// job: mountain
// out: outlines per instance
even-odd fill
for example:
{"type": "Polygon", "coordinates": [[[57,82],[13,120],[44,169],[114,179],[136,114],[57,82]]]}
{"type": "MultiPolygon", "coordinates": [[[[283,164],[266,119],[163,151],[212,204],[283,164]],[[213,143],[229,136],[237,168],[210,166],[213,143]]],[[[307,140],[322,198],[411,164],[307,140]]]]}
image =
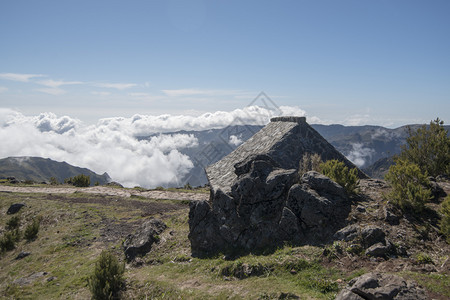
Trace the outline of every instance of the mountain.
{"type": "Polygon", "coordinates": [[[65,162],[58,162],[47,158],[35,157],[7,157],[9,158],[0,159],[0,178],[13,177],[19,180],[31,180],[35,182],[48,182],[51,177],[55,177],[61,184],[67,178],[82,174],[85,175],[90,176],[91,182],[91,186],[98,182],[100,185],[105,184],[111,181],[111,179],[107,173],[100,175],[86,168],[82,168],[71,165],[65,162]]]}
{"type": "MultiPolygon", "coordinates": [[[[381,159],[390,157],[401,152],[400,146],[405,144],[408,134],[407,127],[410,126],[413,130],[418,128],[422,125],[410,125],[392,129],[379,126],[357,126],[329,125],[311,124],[312,127],[340,152],[356,165],[364,171],[369,170],[370,175],[378,178],[383,175],[383,170],[376,170],[376,167],[384,168],[389,165],[380,164],[373,166],[372,165],[381,159]]],[[[200,131],[181,131],[169,133],[164,133],[165,135],[182,134],[186,134],[193,135],[198,141],[198,146],[179,150],[184,154],[189,156],[195,167],[178,183],[178,187],[188,183],[193,186],[200,186],[208,183],[204,170],[208,166],[215,163],[228,154],[263,128],[263,126],[249,125],[233,125],[225,128],[200,131]]],[[[138,139],[150,139],[153,135],[138,137],[138,139]]],[[[446,130],[450,130],[450,126],[444,126],[446,130]]]]}
{"type": "Polygon", "coordinates": [[[371,165],[366,168],[362,170],[368,175],[373,178],[382,179],[384,179],[384,177],[388,171],[390,166],[394,164],[394,157],[392,156],[390,157],[385,157],[380,159],[371,165]]]}

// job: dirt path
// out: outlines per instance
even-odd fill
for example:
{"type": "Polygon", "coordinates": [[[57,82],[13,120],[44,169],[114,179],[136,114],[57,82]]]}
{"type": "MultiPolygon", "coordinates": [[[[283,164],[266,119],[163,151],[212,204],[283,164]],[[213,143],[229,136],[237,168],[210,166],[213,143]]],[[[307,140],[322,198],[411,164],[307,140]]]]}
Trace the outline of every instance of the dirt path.
{"type": "Polygon", "coordinates": [[[150,191],[142,191],[130,189],[126,189],[98,186],[85,188],[67,187],[26,187],[6,186],[0,185],[0,192],[34,193],[55,194],[69,194],[77,192],[106,195],[124,197],[139,196],[147,198],[156,199],[181,200],[196,201],[209,199],[209,194],[200,193],[177,192],[152,190],[150,191]]]}

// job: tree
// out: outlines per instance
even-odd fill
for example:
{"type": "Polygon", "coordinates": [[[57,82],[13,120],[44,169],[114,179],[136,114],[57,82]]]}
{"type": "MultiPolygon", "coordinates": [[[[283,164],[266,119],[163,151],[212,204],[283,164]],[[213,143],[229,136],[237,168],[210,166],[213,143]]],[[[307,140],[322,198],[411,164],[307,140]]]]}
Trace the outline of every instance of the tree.
{"type": "Polygon", "coordinates": [[[71,180],[74,186],[79,187],[89,187],[90,185],[90,176],[81,174],[72,178],[72,180],[71,180]]]}
{"type": "Polygon", "coordinates": [[[349,170],[347,166],[342,162],[335,159],[333,160],[329,160],[324,163],[321,163],[319,167],[322,173],[323,174],[331,179],[340,185],[345,189],[348,194],[353,194],[357,193],[358,178],[357,173],[357,169],[353,168],[349,170]]]}
{"type": "Polygon", "coordinates": [[[450,174],[450,138],[448,137],[448,133],[443,126],[444,122],[438,118],[435,120],[430,122],[429,126],[424,125],[415,131],[410,127],[408,127],[408,136],[406,140],[406,145],[402,146],[402,151],[399,157],[403,160],[407,160],[418,165],[421,171],[426,172],[431,176],[435,176],[445,174],[450,174]]]}
{"type": "Polygon", "coordinates": [[[100,256],[95,265],[94,273],[88,278],[88,285],[92,295],[92,299],[100,300],[107,299],[119,299],[119,292],[125,287],[125,281],[123,276],[125,267],[124,263],[120,264],[118,260],[110,251],[103,250],[100,255],[100,256]]]}
{"type": "Polygon", "coordinates": [[[418,165],[405,159],[397,158],[395,160],[395,164],[390,167],[388,172],[385,177],[386,181],[391,185],[392,189],[387,195],[388,198],[393,201],[393,203],[403,210],[411,210],[416,213],[420,213],[424,209],[425,205],[431,198],[431,190],[428,188],[430,184],[427,173],[423,173],[418,165]]]}

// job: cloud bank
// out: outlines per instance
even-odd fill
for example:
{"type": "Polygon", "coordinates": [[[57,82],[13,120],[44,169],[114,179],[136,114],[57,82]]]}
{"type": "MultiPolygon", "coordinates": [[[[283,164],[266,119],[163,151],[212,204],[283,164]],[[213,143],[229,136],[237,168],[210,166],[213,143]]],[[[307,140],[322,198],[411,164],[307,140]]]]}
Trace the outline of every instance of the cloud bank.
{"type": "MultiPolygon", "coordinates": [[[[128,187],[138,186],[149,187],[175,185],[194,167],[189,157],[181,153],[181,149],[197,146],[199,141],[192,135],[179,133],[159,134],[184,130],[203,130],[241,124],[264,125],[276,114],[306,115],[302,109],[290,107],[280,107],[278,111],[267,108],[252,106],[227,112],[221,111],[196,116],[172,115],[151,116],[147,115],[135,115],[129,118],[109,118],[99,120],[96,125],[86,125],[79,120],[66,116],[58,116],[52,113],[45,113],[35,116],[27,116],[10,109],[0,109],[0,139],[2,143],[0,150],[0,157],[19,156],[36,156],[50,158],[57,161],[65,161],[72,165],[89,168],[97,173],[107,172],[113,180],[119,182],[128,187]]],[[[237,138],[232,142],[239,142],[237,138]]]]}
{"type": "Polygon", "coordinates": [[[367,161],[370,161],[371,157],[375,154],[375,150],[364,146],[362,143],[356,143],[352,144],[352,149],[346,156],[349,160],[353,162],[356,166],[360,168],[365,166],[367,161]]]}

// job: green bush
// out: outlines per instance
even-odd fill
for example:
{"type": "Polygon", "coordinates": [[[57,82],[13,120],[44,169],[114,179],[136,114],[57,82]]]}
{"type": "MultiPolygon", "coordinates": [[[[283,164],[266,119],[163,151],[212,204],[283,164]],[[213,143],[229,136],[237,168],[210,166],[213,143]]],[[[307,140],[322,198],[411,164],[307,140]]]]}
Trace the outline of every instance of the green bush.
{"type": "Polygon", "coordinates": [[[41,218],[39,217],[37,218],[35,218],[31,224],[27,225],[24,231],[24,238],[29,242],[35,239],[36,238],[39,231],[41,218]]]}
{"type": "Polygon", "coordinates": [[[88,278],[88,285],[92,295],[92,299],[118,299],[120,291],[125,287],[125,281],[123,276],[124,272],[124,263],[120,264],[118,260],[110,251],[102,251],[98,260],[95,265],[94,273],[88,278]]]}
{"type": "Polygon", "coordinates": [[[51,177],[50,180],[50,184],[53,185],[58,185],[59,183],[56,177],[51,177]]]}
{"type": "Polygon", "coordinates": [[[428,254],[424,253],[418,253],[416,256],[416,262],[422,264],[434,264],[434,263],[432,259],[428,254]]]}
{"type": "Polygon", "coordinates": [[[89,187],[90,185],[90,176],[85,175],[81,174],[76,176],[71,179],[72,184],[77,187],[89,187]]]}
{"type": "Polygon", "coordinates": [[[349,170],[347,166],[343,162],[336,160],[329,160],[320,164],[320,169],[323,174],[331,179],[336,182],[344,188],[348,194],[353,194],[357,193],[358,178],[357,173],[357,169],[355,168],[349,170]]]}
{"type": "Polygon", "coordinates": [[[8,231],[4,233],[2,237],[0,239],[0,251],[3,252],[13,250],[15,247],[16,241],[17,243],[20,239],[20,233],[18,229],[17,229],[13,231],[8,231]]]}
{"type": "Polygon", "coordinates": [[[446,237],[448,243],[450,243],[450,196],[447,196],[443,202],[442,205],[441,209],[442,217],[440,223],[440,230],[442,234],[446,237]]]}
{"type": "Polygon", "coordinates": [[[20,216],[12,216],[6,223],[8,231],[9,230],[11,230],[19,228],[20,224],[20,216]]]}
{"type": "Polygon", "coordinates": [[[388,172],[385,177],[385,179],[393,189],[387,194],[387,198],[389,199],[402,210],[411,210],[416,213],[422,212],[426,204],[431,198],[431,190],[428,188],[430,184],[427,173],[423,173],[418,165],[406,160],[397,158],[394,165],[390,167],[388,172]]]}
{"type": "Polygon", "coordinates": [[[415,131],[413,131],[411,127],[408,127],[408,136],[406,141],[406,145],[402,147],[400,158],[417,164],[424,174],[426,171],[430,176],[434,176],[445,174],[450,174],[450,138],[443,125],[445,123],[438,118],[435,120],[430,122],[429,126],[424,125],[415,131]]]}
{"type": "Polygon", "coordinates": [[[305,173],[309,171],[315,171],[320,172],[320,164],[323,163],[323,162],[320,155],[316,153],[315,154],[305,153],[300,161],[299,166],[299,175],[300,177],[305,173]]]}

